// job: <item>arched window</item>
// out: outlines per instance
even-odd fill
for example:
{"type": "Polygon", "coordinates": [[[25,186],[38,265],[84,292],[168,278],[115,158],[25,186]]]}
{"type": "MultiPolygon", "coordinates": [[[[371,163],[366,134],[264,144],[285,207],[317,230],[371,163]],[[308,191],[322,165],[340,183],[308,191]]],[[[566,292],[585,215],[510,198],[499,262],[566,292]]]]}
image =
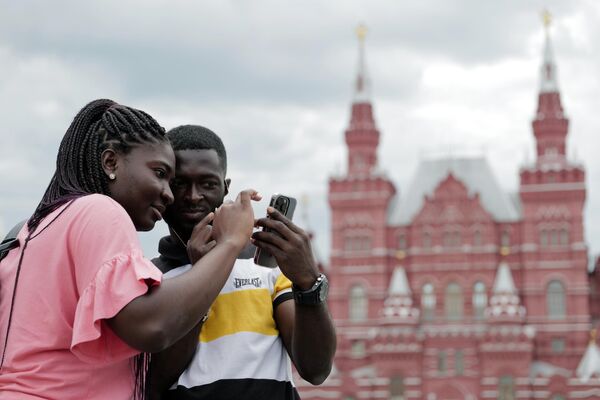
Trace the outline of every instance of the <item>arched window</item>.
{"type": "Polygon", "coordinates": [[[349,311],[349,317],[351,321],[362,321],[366,319],[368,314],[368,300],[365,288],[361,285],[356,285],[351,288],[350,292],[349,311]]]}
{"type": "Polygon", "coordinates": [[[462,291],[460,287],[457,283],[449,283],[446,289],[445,298],[445,307],[446,315],[447,319],[452,320],[457,320],[463,318],[463,298],[462,291]]]}
{"type": "Polygon", "coordinates": [[[464,374],[464,354],[462,350],[456,350],[454,358],[455,358],[455,374],[458,376],[463,376],[464,374]]]}
{"type": "Polygon", "coordinates": [[[484,282],[479,281],[474,284],[473,289],[472,303],[473,309],[474,319],[483,319],[486,306],[487,306],[487,297],[486,288],[484,282]]]}
{"type": "Polygon", "coordinates": [[[509,375],[505,375],[500,377],[498,391],[498,400],[515,400],[514,382],[513,377],[509,375]]]}
{"type": "Polygon", "coordinates": [[[555,246],[559,244],[559,234],[557,229],[552,229],[550,232],[551,236],[550,237],[550,242],[552,246],[555,246]]]}
{"type": "Polygon", "coordinates": [[[560,281],[554,280],[548,284],[546,297],[547,299],[547,311],[549,319],[560,319],[564,318],[566,313],[565,296],[565,289],[563,285],[560,281]]]}
{"type": "Polygon", "coordinates": [[[392,377],[391,376],[389,389],[390,395],[389,400],[405,400],[404,392],[405,394],[404,382],[402,376],[396,375],[392,377]]]}
{"type": "Polygon", "coordinates": [[[546,247],[548,244],[548,234],[547,230],[543,229],[540,233],[540,244],[542,247],[546,247]]]}
{"type": "Polygon", "coordinates": [[[433,320],[435,313],[436,302],[436,298],[433,285],[431,283],[427,283],[422,286],[421,303],[422,313],[423,319],[428,321],[433,320]]]}
{"type": "Polygon", "coordinates": [[[502,247],[506,247],[510,246],[510,236],[508,231],[507,230],[503,230],[501,234],[501,245],[502,247]]]}
{"type": "Polygon", "coordinates": [[[442,350],[438,352],[437,362],[438,364],[438,373],[443,374],[445,374],[447,369],[447,363],[446,352],[442,350]]]}
{"type": "Polygon", "coordinates": [[[402,250],[406,249],[407,245],[406,237],[405,234],[400,234],[398,237],[398,247],[401,251],[402,250]]]}

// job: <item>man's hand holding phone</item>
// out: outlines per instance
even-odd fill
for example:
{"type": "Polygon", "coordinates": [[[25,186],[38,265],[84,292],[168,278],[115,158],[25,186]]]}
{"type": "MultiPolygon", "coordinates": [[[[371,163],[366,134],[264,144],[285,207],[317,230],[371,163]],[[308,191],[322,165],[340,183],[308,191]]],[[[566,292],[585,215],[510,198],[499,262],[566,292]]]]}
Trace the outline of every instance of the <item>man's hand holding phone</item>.
{"type": "Polygon", "coordinates": [[[252,236],[253,242],[260,251],[265,250],[274,257],[282,272],[287,277],[299,288],[303,290],[309,290],[319,275],[318,269],[313,254],[309,235],[302,229],[296,225],[277,210],[270,206],[267,210],[268,217],[258,219],[255,225],[264,229],[256,232],[252,236]]]}

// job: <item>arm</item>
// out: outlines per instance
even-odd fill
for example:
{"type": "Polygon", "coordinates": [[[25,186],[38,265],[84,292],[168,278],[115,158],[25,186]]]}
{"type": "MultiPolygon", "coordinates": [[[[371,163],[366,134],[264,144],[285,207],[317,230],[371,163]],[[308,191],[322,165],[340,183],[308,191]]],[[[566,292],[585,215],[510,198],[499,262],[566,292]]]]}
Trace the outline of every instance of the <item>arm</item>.
{"type": "MultiPolygon", "coordinates": [[[[139,350],[147,352],[159,352],[172,345],[197,325],[205,314],[227,280],[238,253],[243,248],[252,232],[253,216],[250,200],[260,198],[256,191],[248,190],[240,193],[235,202],[224,203],[215,213],[212,234],[216,244],[208,254],[195,262],[192,269],[186,273],[163,282],[160,286],[150,289],[146,295],[140,296],[133,300],[108,322],[116,334],[129,345],[139,350]]],[[[197,226],[192,234],[188,247],[202,246],[196,242],[202,227],[197,226]]]]}
{"type": "MultiPolygon", "coordinates": [[[[302,378],[313,384],[321,384],[330,373],[336,348],[336,341],[335,330],[326,303],[312,306],[304,305],[298,305],[293,301],[288,300],[280,304],[275,310],[275,319],[283,341],[289,355],[302,378]]],[[[312,251],[309,238],[307,234],[273,208],[269,207],[268,211],[270,218],[262,218],[257,221],[256,225],[270,228],[272,232],[256,232],[253,236],[253,244],[270,252],[274,255],[282,272],[301,290],[307,290],[313,285],[319,274],[312,251]]]]}
{"type": "Polygon", "coordinates": [[[161,352],[152,354],[149,371],[150,383],[150,400],[160,400],[162,394],[171,387],[185,370],[193,358],[198,342],[199,335],[202,325],[202,321],[175,344],[161,352]]]}
{"type": "MultiPolygon", "coordinates": [[[[162,394],[170,388],[177,380],[193,359],[197,346],[200,332],[203,322],[199,322],[194,328],[178,341],[170,347],[160,352],[152,354],[149,370],[150,388],[150,400],[160,400],[162,394]]],[[[195,261],[201,258],[209,252],[216,244],[212,237],[212,228],[210,224],[210,214],[197,224],[196,229],[199,233],[194,237],[198,244],[204,243],[199,249],[197,254],[195,246],[189,247],[190,251],[189,258],[195,261]]]]}

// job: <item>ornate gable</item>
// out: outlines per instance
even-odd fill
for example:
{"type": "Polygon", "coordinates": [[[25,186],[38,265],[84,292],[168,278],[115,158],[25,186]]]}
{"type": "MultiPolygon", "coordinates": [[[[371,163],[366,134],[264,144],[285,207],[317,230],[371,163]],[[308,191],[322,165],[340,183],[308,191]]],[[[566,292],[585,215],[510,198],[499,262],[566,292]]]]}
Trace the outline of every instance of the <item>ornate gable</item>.
{"type": "Polygon", "coordinates": [[[482,207],[478,193],[470,195],[468,189],[463,182],[459,180],[450,172],[445,179],[441,181],[435,189],[432,196],[425,196],[423,205],[416,217],[413,223],[416,224],[448,223],[457,224],[464,224],[493,222],[491,215],[482,207]]]}

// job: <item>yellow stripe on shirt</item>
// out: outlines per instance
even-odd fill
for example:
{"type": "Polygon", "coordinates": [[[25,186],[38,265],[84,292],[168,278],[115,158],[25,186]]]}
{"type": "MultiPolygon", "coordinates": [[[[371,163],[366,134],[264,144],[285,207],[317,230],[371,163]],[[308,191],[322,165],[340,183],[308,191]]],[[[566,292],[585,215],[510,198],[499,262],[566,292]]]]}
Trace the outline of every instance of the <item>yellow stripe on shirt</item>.
{"type": "Polygon", "coordinates": [[[204,324],[201,331],[199,340],[202,342],[209,342],[224,336],[234,334],[238,332],[252,332],[276,337],[279,333],[276,327],[273,317],[273,307],[270,293],[268,289],[250,289],[248,290],[240,290],[219,295],[211,307],[209,313],[209,318],[204,324]]]}
{"type": "Polygon", "coordinates": [[[292,284],[290,280],[282,273],[277,277],[275,284],[274,290],[272,296],[273,301],[282,291],[283,291],[291,288],[292,284]]]}

